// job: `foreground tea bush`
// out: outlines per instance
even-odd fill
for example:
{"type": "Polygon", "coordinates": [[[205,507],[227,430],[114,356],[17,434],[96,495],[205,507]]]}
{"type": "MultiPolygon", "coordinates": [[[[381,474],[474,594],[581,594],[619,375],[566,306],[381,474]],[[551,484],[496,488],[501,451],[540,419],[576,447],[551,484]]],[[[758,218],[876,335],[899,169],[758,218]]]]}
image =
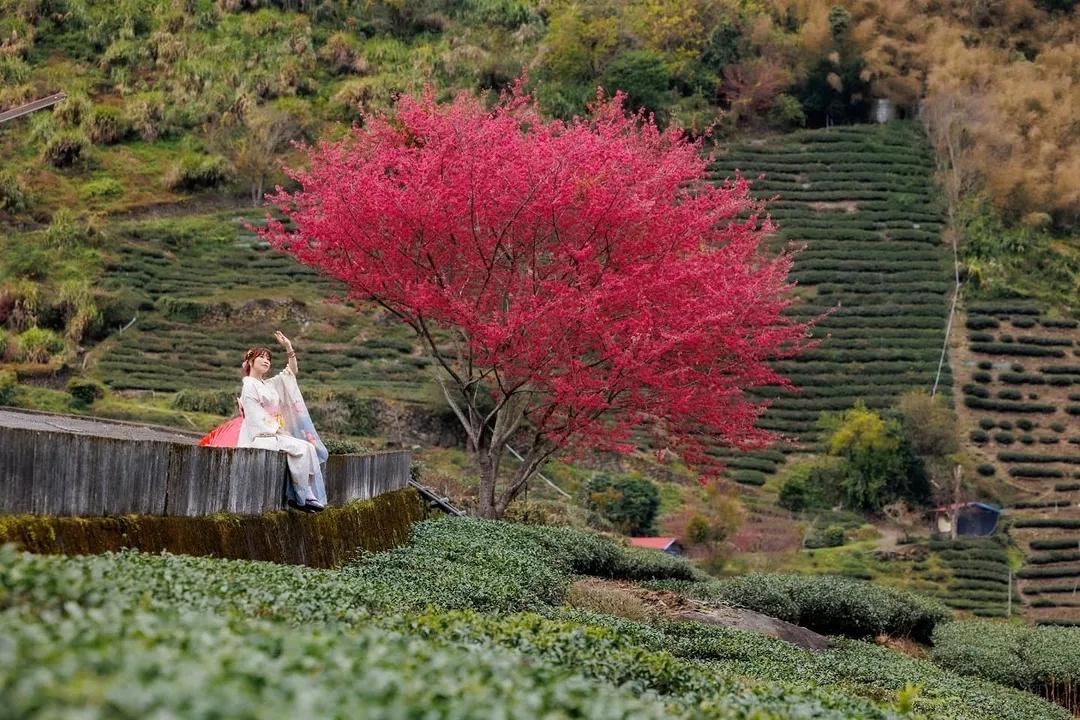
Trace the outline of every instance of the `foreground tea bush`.
{"type": "Polygon", "coordinates": [[[120,611],[113,607],[93,613],[70,612],[48,617],[46,622],[32,623],[21,612],[0,614],[0,693],[5,699],[0,717],[174,717],[197,718],[355,717],[382,719],[410,717],[518,717],[663,718],[672,716],[655,694],[638,698],[628,690],[593,682],[566,668],[531,661],[528,657],[492,647],[459,647],[370,628],[348,633],[314,623],[298,628],[272,622],[228,619],[211,614],[182,611],[175,615],[120,611]]]}
{"type": "Polygon", "coordinates": [[[650,625],[585,611],[557,610],[547,612],[551,620],[528,614],[497,618],[467,612],[428,614],[406,619],[410,633],[417,632],[433,637],[454,637],[469,643],[492,643],[523,650],[534,656],[559,658],[582,673],[640,689],[666,688],[692,703],[708,707],[710,694],[745,694],[752,688],[754,701],[763,703],[763,695],[785,700],[793,717],[801,717],[799,708],[808,707],[824,707],[852,709],[851,697],[888,698],[911,686],[919,686],[912,709],[925,719],[958,720],[985,718],[999,720],[1031,720],[1069,717],[1063,709],[1024,693],[981,680],[959,676],[929,663],[860,641],[838,639],[831,649],[821,652],[804,650],[771,636],[691,622],[666,622],[650,625]],[[778,683],[768,691],[762,681],[778,683]],[[667,654],[685,662],[668,660],[667,654]]]}
{"type": "Polygon", "coordinates": [[[933,635],[933,662],[958,673],[975,676],[1042,695],[1080,714],[1080,627],[1036,627],[981,621],[948,622],[936,628],[933,635]]]}
{"type": "Polygon", "coordinates": [[[0,717],[59,717],[81,710],[83,717],[290,717],[294,716],[433,717],[632,717],[874,720],[900,717],[869,701],[843,693],[740,678],[699,668],[658,649],[639,646],[608,629],[526,615],[494,616],[471,612],[434,612],[412,616],[371,613],[386,600],[365,596],[369,587],[340,573],[249,562],[131,553],[90,557],[47,557],[16,553],[10,547],[0,551],[0,694],[9,700],[0,717]]]}
{"type": "MultiPolygon", "coordinates": [[[[670,620],[647,624],[562,607],[567,585],[579,575],[650,579],[704,595],[717,594],[725,583],[694,581],[701,576],[686,562],[657,553],[633,553],[601,537],[576,529],[523,526],[480,520],[437,520],[417,524],[410,545],[389,552],[364,556],[341,572],[265,563],[134,553],[82,557],[36,556],[0,547],[0,695],[12,700],[0,710],[0,717],[58,717],[81,711],[85,717],[177,716],[208,717],[356,716],[373,717],[633,717],[873,720],[906,717],[889,706],[902,694],[909,696],[905,705],[927,720],[1066,720],[1068,713],[1028,694],[948,671],[868,643],[839,639],[825,652],[810,652],[765,635],[670,620]]],[[[931,610],[892,592],[878,597],[870,584],[835,585],[836,578],[812,578],[812,591],[781,578],[763,582],[804,612],[845,613],[895,629],[931,610]],[[876,599],[888,607],[873,617],[850,598],[876,599]],[[811,598],[831,593],[849,599],[847,606],[811,598]]]]}
{"type": "Polygon", "coordinates": [[[365,556],[342,572],[369,597],[390,608],[422,608],[430,604],[446,608],[469,608],[488,611],[509,611],[540,608],[561,603],[574,574],[625,579],[701,579],[705,576],[687,561],[660,553],[644,553],[620,546],[593,533],[568,527],[537,527],[473,519],[440,519],[415,525],[411,543],[394,551],[365,556]]]}
{"type": "Polygon", "coordinates": [[[910,637],[928,641],[936,624],[952,617],[951,611],[939,602],[916,594],[845,577],[825,575],[761,575],[753,574],[708,583],[680,584],[661,584],[701,600],[723,602],[750,609],[830,635],[843,635],[859,638],[881,634],[910,637]]]}

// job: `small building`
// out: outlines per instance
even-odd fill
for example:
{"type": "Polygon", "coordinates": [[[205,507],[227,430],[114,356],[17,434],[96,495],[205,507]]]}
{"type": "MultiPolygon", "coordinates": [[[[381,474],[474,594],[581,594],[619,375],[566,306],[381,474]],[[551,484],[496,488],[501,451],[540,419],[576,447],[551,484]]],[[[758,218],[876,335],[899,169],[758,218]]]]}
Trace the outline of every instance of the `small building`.
{"type": "Polygon", "coordinates": [[[676,556],[682,555],[683,551],[683,547],[676,537],[635,537],[630,539],[630,544],[635,547],[639,547],[657,550],[676,556]]]}
{"type": "Polygon", "coordinates": [[[936,508],[936,525],[938,532],[948,535],[951,531],[951,513],[956,511],[956,536],[988,536],[993,534],[1002,511],[1000,507],[986,503],[978,502],[962,502],[936,508]]]}

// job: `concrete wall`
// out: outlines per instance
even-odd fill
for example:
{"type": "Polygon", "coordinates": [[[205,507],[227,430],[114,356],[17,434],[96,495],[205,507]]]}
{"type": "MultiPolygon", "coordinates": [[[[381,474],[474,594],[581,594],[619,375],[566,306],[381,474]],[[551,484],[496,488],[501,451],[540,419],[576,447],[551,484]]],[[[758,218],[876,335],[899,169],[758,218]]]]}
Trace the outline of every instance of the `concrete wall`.
{"type": "MultiPolygon", "coordinates": [[[[128,439],[0,426],[0,512],[58,515],[101,516],[128,514],[165,515],[192,517],[222,512],[249,516],[282,508],[287,468],[284,454],[256,449],[201,448],[187,443],[128,439]]],[[[395,452],[372,455],[332,456],[325,467],[328,501],[335,506],[407,487],[410,453],[395,452]]]]}

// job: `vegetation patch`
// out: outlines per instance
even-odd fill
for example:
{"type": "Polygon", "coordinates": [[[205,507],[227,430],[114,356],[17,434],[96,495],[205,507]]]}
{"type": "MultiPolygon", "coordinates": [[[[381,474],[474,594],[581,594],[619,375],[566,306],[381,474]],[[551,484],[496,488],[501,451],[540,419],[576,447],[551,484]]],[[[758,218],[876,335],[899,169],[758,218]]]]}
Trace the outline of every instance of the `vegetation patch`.
{"type": "Polygon", "coordinates": [[[1080,628],[1041,627],[1033,628],[1021,625],[995,623],[984,621],[965,621],[940,624],[933,633],[933,661],[941,666],[962,674],[974,676],[1039,694],[1075,713],[1080,710],[1080,640],[1080,628]]]}

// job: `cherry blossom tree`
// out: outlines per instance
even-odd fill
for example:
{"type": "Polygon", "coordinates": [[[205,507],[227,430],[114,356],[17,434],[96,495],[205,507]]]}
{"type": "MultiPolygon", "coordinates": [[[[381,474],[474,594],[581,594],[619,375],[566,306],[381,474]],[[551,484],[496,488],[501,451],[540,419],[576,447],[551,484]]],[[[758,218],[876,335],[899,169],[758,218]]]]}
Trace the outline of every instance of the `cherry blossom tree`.
{"type": "Polygon", "coordinates": [[[268,198],[287,221],[270,221],[261,235],[302,262],[344,283],[352,300],[377,303],[412,328],[434,362],[436,378],[465,431],[479,471],[479,513],[498,518],[554,452],[629,451],[645,439],[655,452],[674,452],[707,475],[712,471],[705,449],[710,443],[755,448],[774,439],[753,424],[764,406],[743,394],[748,387],[788,384],[767,363],[806,348],[807,326],[780,314],[790,303],[790,254],[768,255],[761,242],[774,229],[741,177],[717,186],[707,180],[708,157],[676,129],[660,130],[649,117],[625,113],[622,96],[599,97],[587,117],[567,122],[545,121],[519,84],[492,108],[465,94],[440,104],[430,89],[418,98],[403,96],[390,113],[369,117],[342,140],[307,148],[309,168],[289,171],[301,189],[268,198]],[[521,464],[503,464],[508,443],[521,452],[521,464]]]}

